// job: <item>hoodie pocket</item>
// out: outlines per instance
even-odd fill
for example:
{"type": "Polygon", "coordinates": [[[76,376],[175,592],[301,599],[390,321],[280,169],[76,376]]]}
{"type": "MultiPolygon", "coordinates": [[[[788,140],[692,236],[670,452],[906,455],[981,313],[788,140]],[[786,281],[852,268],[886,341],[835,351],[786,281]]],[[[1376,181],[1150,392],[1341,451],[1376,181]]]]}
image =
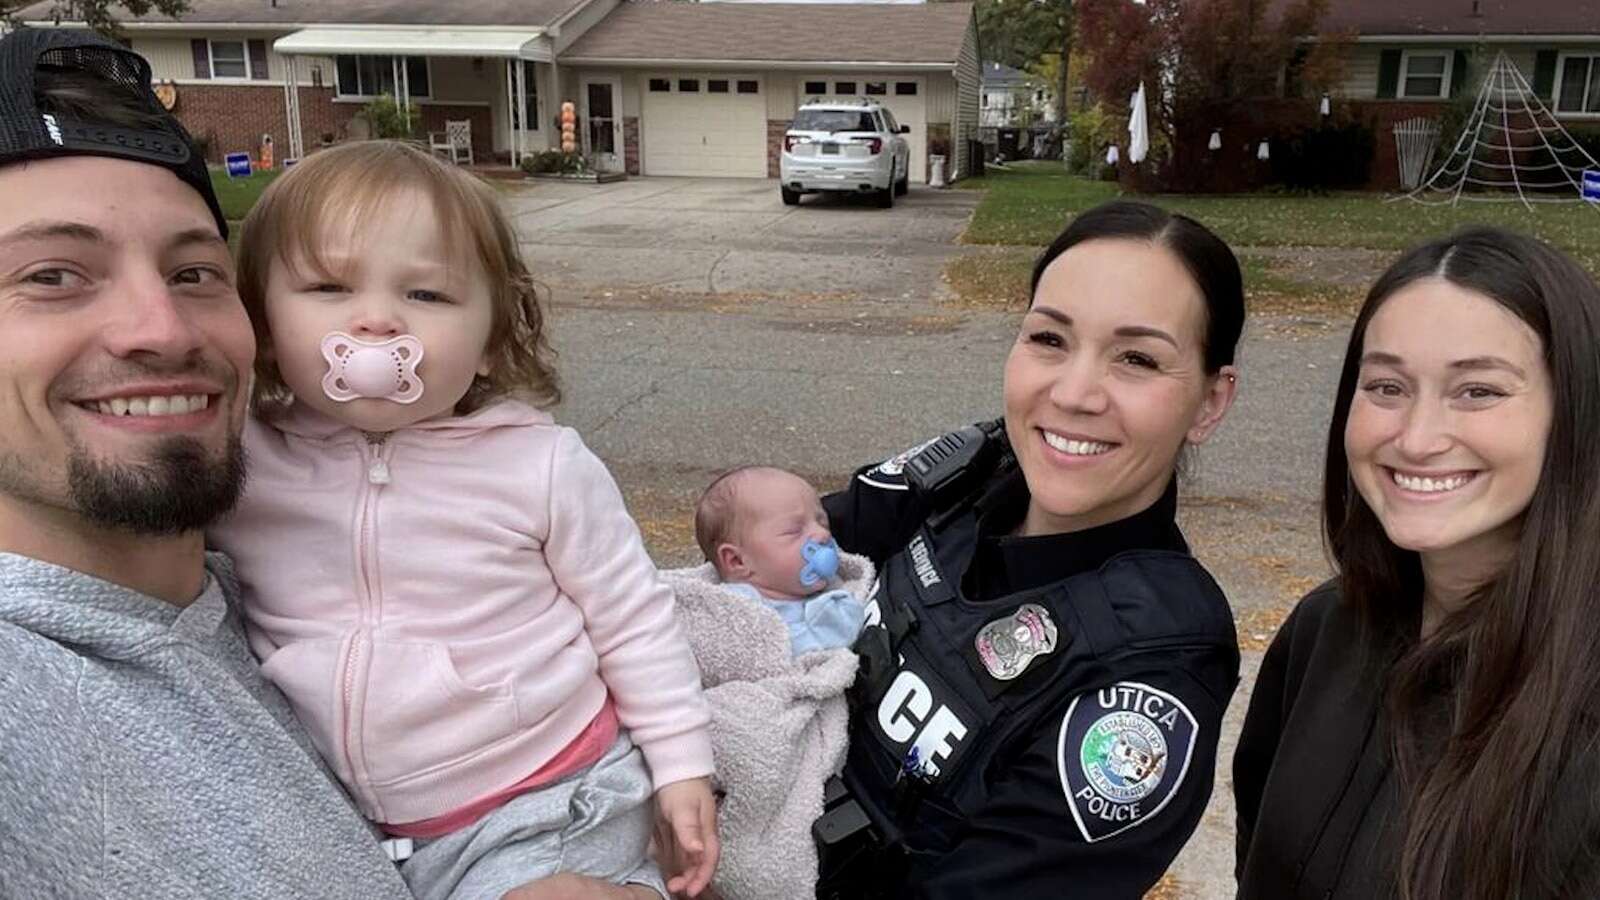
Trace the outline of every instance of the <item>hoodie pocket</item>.
{"type": "Polygon", "coordinates": [[[488,685],[471,685],[459,675],[446,645],[428,642],[395,642],[373,641],[363,714],[364,755],[374,783],[395,782],[470,758],[518,731],[515,700],[508,680],[488,685]]]}
{"type": "Polygon", "coordinates": [[[261,660],[261,671],[288,699],[295,714],[309,735],[316,749],[343,780],[349,781],[348,767],[339,753],[336,734],[342,720],[338,671],[343,639],[332,638],[292,642],[277,649],[261,660]]]}

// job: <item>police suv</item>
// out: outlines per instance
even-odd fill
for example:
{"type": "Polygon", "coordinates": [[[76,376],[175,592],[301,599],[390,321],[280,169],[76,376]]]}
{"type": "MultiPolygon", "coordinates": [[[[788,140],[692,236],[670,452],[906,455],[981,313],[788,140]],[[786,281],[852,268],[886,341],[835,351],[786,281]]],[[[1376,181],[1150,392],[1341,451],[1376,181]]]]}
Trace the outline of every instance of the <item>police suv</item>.
{"type": "Polygon", "coordinates": [[[895,196],[907,193],[909,176],[909,147],[902,135],[909,133],[909,126],[898,125],[891,111],[870,98],[841,98],[829,100],[812,100],[802,104],[786,134],[780,164],[781,195],[785,205],[797,205],[802,194],[826,191],[872,193],[882,209],[891,207],[895,196]]]}

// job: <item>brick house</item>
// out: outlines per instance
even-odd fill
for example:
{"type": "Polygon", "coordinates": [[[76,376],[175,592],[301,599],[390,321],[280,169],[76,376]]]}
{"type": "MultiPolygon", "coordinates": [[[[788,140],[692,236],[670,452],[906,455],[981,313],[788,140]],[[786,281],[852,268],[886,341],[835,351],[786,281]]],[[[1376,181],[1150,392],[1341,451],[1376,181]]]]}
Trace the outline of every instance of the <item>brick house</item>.
{"type": "MultiPolygon", "coordinates": [[[[362,108],[377,95],[390,94],[419,109],[423,130],[442,131],[446,120],[469,120],[475,158],[506,160],[559,146],[558,113],[561,100],[577,104],[581,145],[604,168],[648,175],[776,176],[776,150],[798,104],[811,96],[868,96],[883,101],[911,131],[913,181],[926,181],[928,154],[944,151],[954,175],[967,173],[967,141],[976,139],[980,80],[976,25],[971,4],[680,3],[651,0],[330,0],[195,0],[179,22],[154,14],[121,20],[129,45],[148,59],[179,117],[217,162],[226,151],[259,154],[263,136],[270,136],[277,159],[301,155],[321,144],[363,135],[362,108]]],[[[19,11],[16,17],[31,25],[48,26],[49,1],[19,11]]]]}
{"type": "MultiPolygon", "coordinates": [[[[1504,51],[1563,126],[1575,131],[1600,130],[1600,0],[1356,0],[1337,0],[1318,25],[1322,33],[1348,36],[1351,41],[1342,48],[1343,80],[1330,92],[1332,101],[1373,126],[1377,139],[1371,186],[1390,189],[1400,186],[1393,125],[1416,116],[1439,117],[1456,98],[1477,96],[1488,69],[1499,52],[1504,51]]],[[[1299,106],[1310,110],[1315,98],[1308,98],[1299,106]]]]}

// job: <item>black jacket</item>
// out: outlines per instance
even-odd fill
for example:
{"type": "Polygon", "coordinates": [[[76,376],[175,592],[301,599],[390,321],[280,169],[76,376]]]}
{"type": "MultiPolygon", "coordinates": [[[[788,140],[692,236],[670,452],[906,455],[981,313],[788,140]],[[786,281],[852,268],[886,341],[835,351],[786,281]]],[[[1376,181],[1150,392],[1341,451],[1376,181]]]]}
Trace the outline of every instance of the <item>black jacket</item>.
{"type": "MultiPolygon", "coordinates": [[[[991,463],[966,488],[954,514],[906,485],[899,460],[860,470],[848,489],[825,500],[840,547],[872,557],[885,584],[896,578],[917,612],[920,627],[895,649],[889,681],[911,672],[927,683],[929,704],[853,703],[850,756],[844,778],[905,854],[876,896],[930,898],[1139,898],[1162,875],[1196,826],[1210,796],[1221,717],[1237,681],[1238,655],[1230,611],[1220,591],[1192,558],[1173,520],[1176,500],[1172,489],[1153,507],[1122,521],[1065,536],[1011,537],[1028,503],[1021,472],[991,463]],[[1130,788],[1095,769],[1096,785],[1140,802],[1110,803],[1089,784],[1096,741],[1086,731],[1120,709],[1104,698],[1129,684],[1148,688],[1154,715],[1132,725],[1149,737],[1149,722],[1162,720],[1169,730],[1149,743],[1171,751],[1158,775],[1130,788]],[[1035,602],[1054,608],[1062,645],[1011,681],[996,681],[971,650],[974,632],[1035,602]],[[912,728],[935,719],[946,703],[964,723],[965,740],[933,745],[950,783],[902,792],[882,723],[902,725],[908,747],[912,728]]],[[[868,607],[892,596],[893,587],[881,586],[868,607]]]]}
{"type": "Polygon", "coordinates": [[[1296,898],[1372,900],[1393,897],[1398,796],[1381,718],[1381,664],[1374,661],[1354,612],[1342,601],[1336,582],[1329,582],[1306,596],[1283,624],[1263,659],[1233,763],[1237,817],[1236,869],[1240,899],[1289,900],[1296,898]]]}

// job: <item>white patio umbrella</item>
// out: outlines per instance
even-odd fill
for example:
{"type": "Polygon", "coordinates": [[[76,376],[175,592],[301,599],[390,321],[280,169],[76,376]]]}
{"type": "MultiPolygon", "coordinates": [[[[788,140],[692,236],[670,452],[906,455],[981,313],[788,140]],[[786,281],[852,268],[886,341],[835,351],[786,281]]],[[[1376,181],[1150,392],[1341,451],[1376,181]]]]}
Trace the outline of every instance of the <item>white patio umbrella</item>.
{"type": "Polygon", "coordinates": [[[1132,110],[1128,127],[1130,134],[1129,161],[1135,164],[1142,162],[1148,154],[1149,146],[1148,120],[1145,85],[1142,81],[1131,102],[1132,110]]]}

